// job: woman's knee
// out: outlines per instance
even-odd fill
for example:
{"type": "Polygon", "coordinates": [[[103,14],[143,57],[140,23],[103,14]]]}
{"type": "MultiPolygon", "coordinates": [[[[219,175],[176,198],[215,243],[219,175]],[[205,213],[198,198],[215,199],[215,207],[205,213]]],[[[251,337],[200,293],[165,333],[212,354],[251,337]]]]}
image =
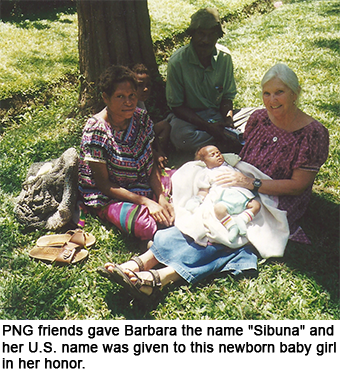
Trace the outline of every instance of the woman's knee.
{"type": "Polygon", "coordinates": [[[105,219],[117,227],[117,228],[126,233],[131,234],[138,238],[142,240],[148,240],[152,239],[154,235],[157,230],[157,224],[153,217],[149,213],[148,209],[144,206],[137,205],[127,202],[119,202],[111,204],[105,209],[104,213],[105,219]]]}

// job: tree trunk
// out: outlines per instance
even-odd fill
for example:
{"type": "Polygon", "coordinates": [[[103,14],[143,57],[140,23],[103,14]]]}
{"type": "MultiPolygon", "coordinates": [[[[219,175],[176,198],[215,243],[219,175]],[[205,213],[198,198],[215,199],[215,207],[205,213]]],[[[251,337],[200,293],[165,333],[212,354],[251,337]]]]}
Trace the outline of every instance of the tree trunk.
{"type": "Polygon", "coordinates": [[[80,100],[81,108],[85,109],[94,105],[98,99],[96,88],[100,74],[110,65],[131,65],[137,63],[143,63],[149,70],[153,80],[158,80],[159,74],[152,43],[150,28],[150,20],[147,5],[147,0],[140,0],[128,1],[124,0],[116,1],[93,1],[77,0],[79,60],[81,79],[81,87],[80,100]]]}

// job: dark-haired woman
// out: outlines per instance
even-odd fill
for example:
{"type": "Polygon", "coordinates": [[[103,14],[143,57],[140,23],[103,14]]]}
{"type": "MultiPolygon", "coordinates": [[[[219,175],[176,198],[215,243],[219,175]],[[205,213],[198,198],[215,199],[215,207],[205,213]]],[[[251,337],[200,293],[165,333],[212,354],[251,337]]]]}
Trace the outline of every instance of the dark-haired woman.
{"type": "Polygon", "coordinates": [[[154,163],[151,144],[154,138],[153,124],[146,111],[136,108],[138,99],[137,94],[137,85],[135,74],[128,68],[121,66],[111,66],[100,77],[99,87],[106,107],[88,120],[84,128],[81,143],[79,171],[79,190],[85,205],[95,210],[99,217],[112,223],[125,232],[130,233],[143,240],[151,239],[156,231],[158,223],[166,227],[172,225],[174,217],[173,208],[166,198],[163,189],[159,170],[154,163]]]}

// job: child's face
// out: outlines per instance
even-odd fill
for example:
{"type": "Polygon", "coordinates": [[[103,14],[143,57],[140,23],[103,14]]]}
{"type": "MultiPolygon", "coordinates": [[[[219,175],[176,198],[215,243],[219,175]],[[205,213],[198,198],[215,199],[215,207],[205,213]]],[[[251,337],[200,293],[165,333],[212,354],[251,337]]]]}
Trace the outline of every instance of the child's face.
{"type": "Polygon", "coordinates": [[[211,169],[220,166],[224,163],[224,159],[221,153],[217,147],[213,146],[206,146],[201,150],[202,154],[202,159],[205,163],[209,169],[211,169]]]}
{"type": "Polygon", "coordinates": [[[139,102],[140,101],[145,101],[149,98],[150,94],[151,82],[150,76],[145,73],[143,74],[136,74],[137,79],[138,83],[137,92],[139,102]]]}

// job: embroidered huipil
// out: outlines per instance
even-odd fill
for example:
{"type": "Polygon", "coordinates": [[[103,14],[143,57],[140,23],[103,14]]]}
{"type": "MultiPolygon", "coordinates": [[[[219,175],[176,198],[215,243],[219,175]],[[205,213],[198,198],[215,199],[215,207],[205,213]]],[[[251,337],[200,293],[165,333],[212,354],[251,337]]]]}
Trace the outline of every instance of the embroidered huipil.
{"type": "Polygon", "coordinates": [[[79,166],[79,190],[85,204],[92,207],[98,207],[103,206],[114,200],[104,195],[96,186],[88,161],[93,161],[107,164],[110,181],[136,194],[150,197],[152,193],[149,183],[149,179],[153,165],[153,161],[151,143],[154,138],[153,124],[146,111],[136,108],[128,128],[122,131],[112,130],[111,126],[102,119],[98,119],[93,117],[88,120],[84,128],[81,142],[81,146],[79,166]]]}
{"type": "MultiPolygon", "coordinates": [[[[294,169],[300,169],[317,172],[328,157],[329,141],[329,136],[328,131],[322,124],[315,120],[303,128],[293,132],[288,132],[275,126],[270,120],[266,109],[262,109],[254,112],[249,119],[245,130],[244,137],[246,142],[240,153],[241,159],[253,165],[269,176],[274,179],[291,179],[294,169]]],[[[310,243],[306,235],[299,226],[297,222],[304,214],[311,197],[312,189],[312,184],[300,196],[285,195],[279,197],[279,209],[286,211],[292,237],[290,238],[296,241],[306,243],[310,243]]]]}

